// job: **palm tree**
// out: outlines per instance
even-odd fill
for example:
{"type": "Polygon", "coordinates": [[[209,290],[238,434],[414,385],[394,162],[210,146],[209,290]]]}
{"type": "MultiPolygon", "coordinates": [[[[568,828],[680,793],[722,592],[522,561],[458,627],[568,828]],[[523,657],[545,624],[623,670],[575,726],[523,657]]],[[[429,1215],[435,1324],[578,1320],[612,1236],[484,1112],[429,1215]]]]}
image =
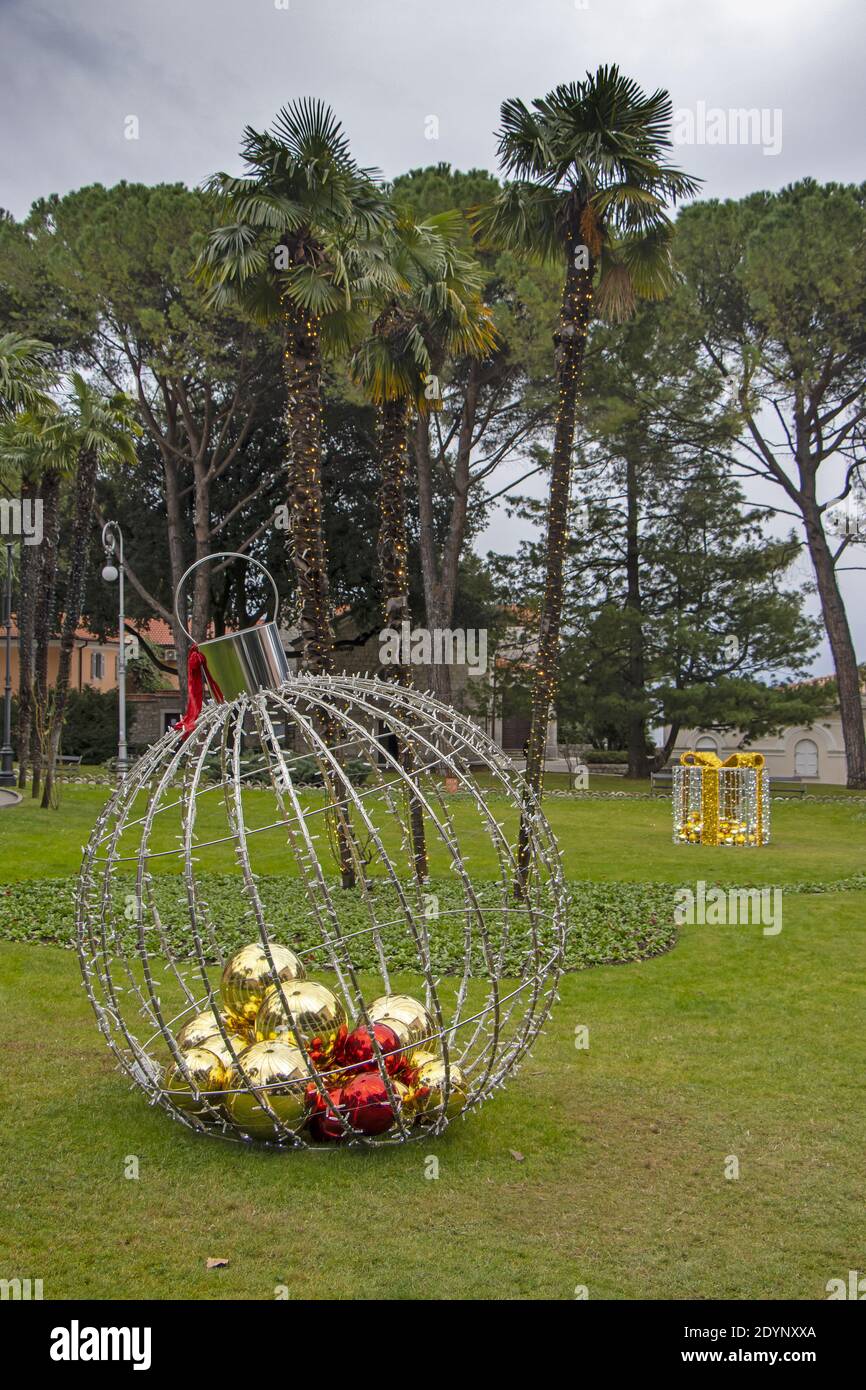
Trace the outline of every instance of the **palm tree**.
{"type": "MultiPolygon", "coordinates": [[[[534,675],[526,779],[533,793],[541,794],[547,726],[556,694],[565,551],[576,411],[589,325],[593,311],[616,321],[632,313],[637,298],[664,298],[674,282],[670,250],[672,226],[664,211],[666,204],[697,191],[698,182],[666,162],[673,107],[667,92],[659,90],[648,96],[615,66],[601,66],[584,80],[559,86],[528,108],[519,98],[502,103],[498,150],[502,172],[513,179],[491,203],[477,212],[476,227],[491,243],[563,265],[564,283],[558,329],[554,338],[559,394],[552,453],[546,544],[546,574],[534,675]]],[[[526,820],[520,832],[519,877],[522,882],[528,865],[526,820]]]]}
{"type": "Polygon", "coordinates": [[[23,410],[48,412],[54,408],[49,393],[55,378],[45,357],[51,351],[50,344],[13,332],[0,335],[0,420],[6,420],[23,410]]]}
{"type": "Polygon", "coordinates": [[[281,108],[269,133],[245,128],[241,151],[248,172],[244,178],[218,173],[207,182],[224,220],[211,233],[197,265],[200,277],[211,286],[210,299],[215,308],[241,304],[261,323],[280,322],[287,392],[288,457],[286,466],[292,559],[297,581],[303,668],[311,672],[328,672],[333,664],[327,557],[322,522],[321,458],[322,446],[322,355],[347,350],[366,328],[364,309],[372,294],[398,284],[378,237],[392,220],[388,202],[372,171],[360,169],[351,157],[346,136],[331,110],[318,101],[302,100],[281,108]]]}
{"type": "MultiPolygon", "coordinates": [[[[410,623],[406,486],[408,466],[408,433],[414,409],[423,414],[440,406],[436,394],[427,392],[449,358],[463,356],[484,357],[495,347],[496,337],[491,316],[482,299],[481,267],[459,244],[466,230],[460,212],[442,214],[417,224],[408,212],[401,212],[386,245],[401,284],[399,291],[388,295],[373,325],[372,332],[355,353],[349,368],[352,376],[380,410],[380,515],[378,551],[384,625],[402,631],[402,623],[410,623]]],[[[415,873],[420,881],[427,877],[427,859],[421,802],[409,799],[415,873]]],[[[407,773],[413,771],[412,749],[401,741],[398,754],[407,773]]],[[[406,686],[412,682],[409,664],[401,661],[394,678],[406,686]]]]}
{"type": "Polygon", "coordinates": [[[136,459],[134,438],[142,433],[134,413],[134,403],[122,393],[107,399],[88,384],[79,373],[70,376],[70,392],[66,407],[55,421],[45,426],[43,446],[47,456],[63,457],[75,463],[74,511],[68,574],[66,578],[64,611],[61,625],[59,662],[49,725],[42,807],[51,806],[57,757],[68,694],[72,654],[84,596],[96,484],[99,468],[114,462],[134,463],[136,459]]]}
{"type": "MultiPolygon", "coordinates": [[[[322,517],[322,375],[324,354],[345,351],[362,335],[366,325],[365,306],[374,294],[397,283],[378,238],[392,220],[390,205],[373,172],[359,168],[351,156],[347,139],[331,109],[318,101],[302,100],[281,108],[269,133],[245,128],[241,151],[248,173],[242,179],[218,172],[207,183],[225,220],[211,232],[198,263],[199,276],[211,286],[210,301],[216,309],[240,304],[261,323],[281,323],[287,392],[288,453],[286,463],[290,550],[297,583],[302,668],[312,673],[330,673],[333,649],[327,556],[322,517]]],[[[355,885],[353,838],[343,798],[330,783],[342,884],[346,889],[355,885]]],[[[322,735],[333,748],[340,744],[339,730],[326,719],[322,735]]]]}

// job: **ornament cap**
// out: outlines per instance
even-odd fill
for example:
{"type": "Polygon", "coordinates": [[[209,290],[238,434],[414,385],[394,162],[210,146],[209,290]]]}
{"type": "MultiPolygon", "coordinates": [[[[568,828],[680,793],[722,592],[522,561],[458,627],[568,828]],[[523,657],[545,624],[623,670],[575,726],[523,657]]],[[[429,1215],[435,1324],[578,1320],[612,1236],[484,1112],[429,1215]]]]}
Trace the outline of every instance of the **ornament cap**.
{"type": "Polygon", "coordinates": [[[253,557],[236,552],[218,552],[197,561],[186,570],[175,590],[175,614],[184,632],[194,642],[181,614],[180,603],[183,587],[190,575],[201,565],[217,559],[241,559],[259,569],[270,582],[274,596],[273,616],[267,622],[198,643],[203,670],[214,698],[220,702],[233,700],[243,693],[252,693],[265,689],[278,689],[290,674],[276,619],[279,611],[279,592],[273,577],[266,567],[253,557]]]}

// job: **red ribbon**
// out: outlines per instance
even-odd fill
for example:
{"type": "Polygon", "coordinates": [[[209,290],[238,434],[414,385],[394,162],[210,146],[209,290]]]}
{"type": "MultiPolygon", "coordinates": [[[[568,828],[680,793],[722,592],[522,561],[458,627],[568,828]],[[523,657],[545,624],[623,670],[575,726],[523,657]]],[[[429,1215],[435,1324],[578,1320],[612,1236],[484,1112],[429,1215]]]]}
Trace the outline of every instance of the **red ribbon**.
{"type": "Polygon", "coordinates": [[[203,672],[206,676],[214,698],[219,702],[224,702],[224,698],[217,684],[207,669],[206,658],[195,643],[189,650],[187,675],[188,697],[186,710],[182,719],[173,725],[173,729],[187,736],[194,731],[203,705],[204,691],[203,672]]]}

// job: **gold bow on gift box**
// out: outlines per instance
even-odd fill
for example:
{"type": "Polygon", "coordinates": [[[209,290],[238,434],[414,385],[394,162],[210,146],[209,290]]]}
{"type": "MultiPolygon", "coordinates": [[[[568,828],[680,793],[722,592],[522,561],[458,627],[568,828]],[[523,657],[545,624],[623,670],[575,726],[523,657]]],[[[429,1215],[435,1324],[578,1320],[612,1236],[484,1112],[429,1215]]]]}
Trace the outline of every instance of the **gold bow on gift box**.
{"type": "MultiPolygon", "coordinates": [[[[761,753],[735,753],[722,761],[715,753],[707,751],[689,751],[681,754],[680,761],[684,767],[699,767],[701,771],[701,798],[700,831],[694,838],[702,844],[764,844],[763,808],[763,783],[765,760],[761,753]],[[735,785],[736,779],[723,779],[720,775],[722,769],[755,769],[755,783],[756,823],[753,830],[749,831],[742,814],[740,791],[735,785]]],[[[682,824],[687,823],[687,783],[683,784],[682,824]]]]}

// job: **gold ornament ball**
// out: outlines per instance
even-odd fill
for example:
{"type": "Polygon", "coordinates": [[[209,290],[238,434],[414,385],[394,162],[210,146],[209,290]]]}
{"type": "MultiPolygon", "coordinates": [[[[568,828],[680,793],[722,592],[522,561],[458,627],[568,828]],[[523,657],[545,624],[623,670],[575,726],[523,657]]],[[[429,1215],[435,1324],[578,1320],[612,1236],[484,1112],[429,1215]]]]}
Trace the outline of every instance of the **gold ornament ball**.
{"type": "MultiPolygon", "coordinates": [[[[441,1116],[445,1090],[445,1064],[441,1058],[434,1058],[419,1067],[413,1089],[413,1102],[417,1117],[423,1121],[433,1121],[441,1116]]],[[[462,1111],[466,1103],[466,1083],[460,1067],[452,1062],[449,1069],[450,1086],[445,1114],[449,1120],[462,1111]]]]}
{"type": "Polygon", "coordinates": [[[228,1044],[221,1034],[217,1032],[210,1035],[202,1041],[201,1047],[213,1053],[221,1061],[226,1075],[231,1071],[240,1055],[251,1045],[249,1040],[239,1034],[229,1034],[228,1044]]]}
{"type": "Polygon", "coordinates": [[[440,1061],[437,1053],[431,1049],[426,1048],[417,1049],[414,1054],[413,1063],[416,1072],[422,1067],[430,1063],[440,1061]]]}
{"type": "MultiPolygon", "coordinates": [[[[192,1017],[180,1030],[176,1039],[179,1050],[183,1052],[202,1046],[207,1038],[220,1033],[220,1018],[227,1032],[235,1031],[237,1024],[227,1014],[208,1009],[192,1017]]],[[[246,1045],[242,1039],[241,1046],[246,1045]]]]}
{"type": "Polygon", "coordinates": [[[222,999],[226,1011],[241,1026],[253,1024],[266,992],[278,979],[286,983],[304,979],[305,972],[302,962],[289,948],[275,943],[268,944],[275,969],[273,970],[261,943],[252,943],[243,947],[229,960],[223,972],[221,984],[222,999]]]}
{"type": "MultiPolygon", "coordinates": [[[[163,1084],[175,1105],[188,1113],[207,1113],[206,1093],[225,1091],[226,1087],[226,1071],[219,1057],[213,1052],[202,1047],[192,1047],[183,1054],[188,1077],[176,1061],[170,1062],[166,1069],[163,1084]]],[[[219,1105],[222,1097],[215,1096],[210,1103],[215,1107],[219,1105]]]]}
{"type": "Polygon", "coordinates": [[[341,1002],[328,987],[315,981],[302,980],[282,985],[282,991],[275,985],[268,989],[256,1019],[256,1037],[259,1042],[271,1039],[282,1039],[292,1043],[301,1038],[314,1064],[320,1070],[331,1061],[337,1048],[345,1038],[347,1030],[346,1012],[341,1002]]]}
{"type": "Polygon", "coordinates": [[[249,1087],[249,1083],[264,1089],[267,1101],[279,1123],[293,1133],[299,1130],[306,1121],[309,1108],[306,1092],[309,1076],[303,1057],[298,1049],[278,1040],[255,1043],[245,1050],[227,1078],[226,1088],[229,1092],[225,1105],[230,1120],[245,1133],[256,1139],[273,1139],[282,1134],[273,1117],[249,1087]]]}
{"type": "Polygon", "coordinates": [[[415,1053],[421,1046],[434,1052],[437,1045],[434,1037],[436,1030],[431,1016],[425,1006],[410,996],[400,995],[386,995],[378,998],[368,1007],[367,1012],[371,1023],[383,1022],[395,1031],[403,1048],[407,1048],[407,1062],[414,1064],[415,1053]]]}

